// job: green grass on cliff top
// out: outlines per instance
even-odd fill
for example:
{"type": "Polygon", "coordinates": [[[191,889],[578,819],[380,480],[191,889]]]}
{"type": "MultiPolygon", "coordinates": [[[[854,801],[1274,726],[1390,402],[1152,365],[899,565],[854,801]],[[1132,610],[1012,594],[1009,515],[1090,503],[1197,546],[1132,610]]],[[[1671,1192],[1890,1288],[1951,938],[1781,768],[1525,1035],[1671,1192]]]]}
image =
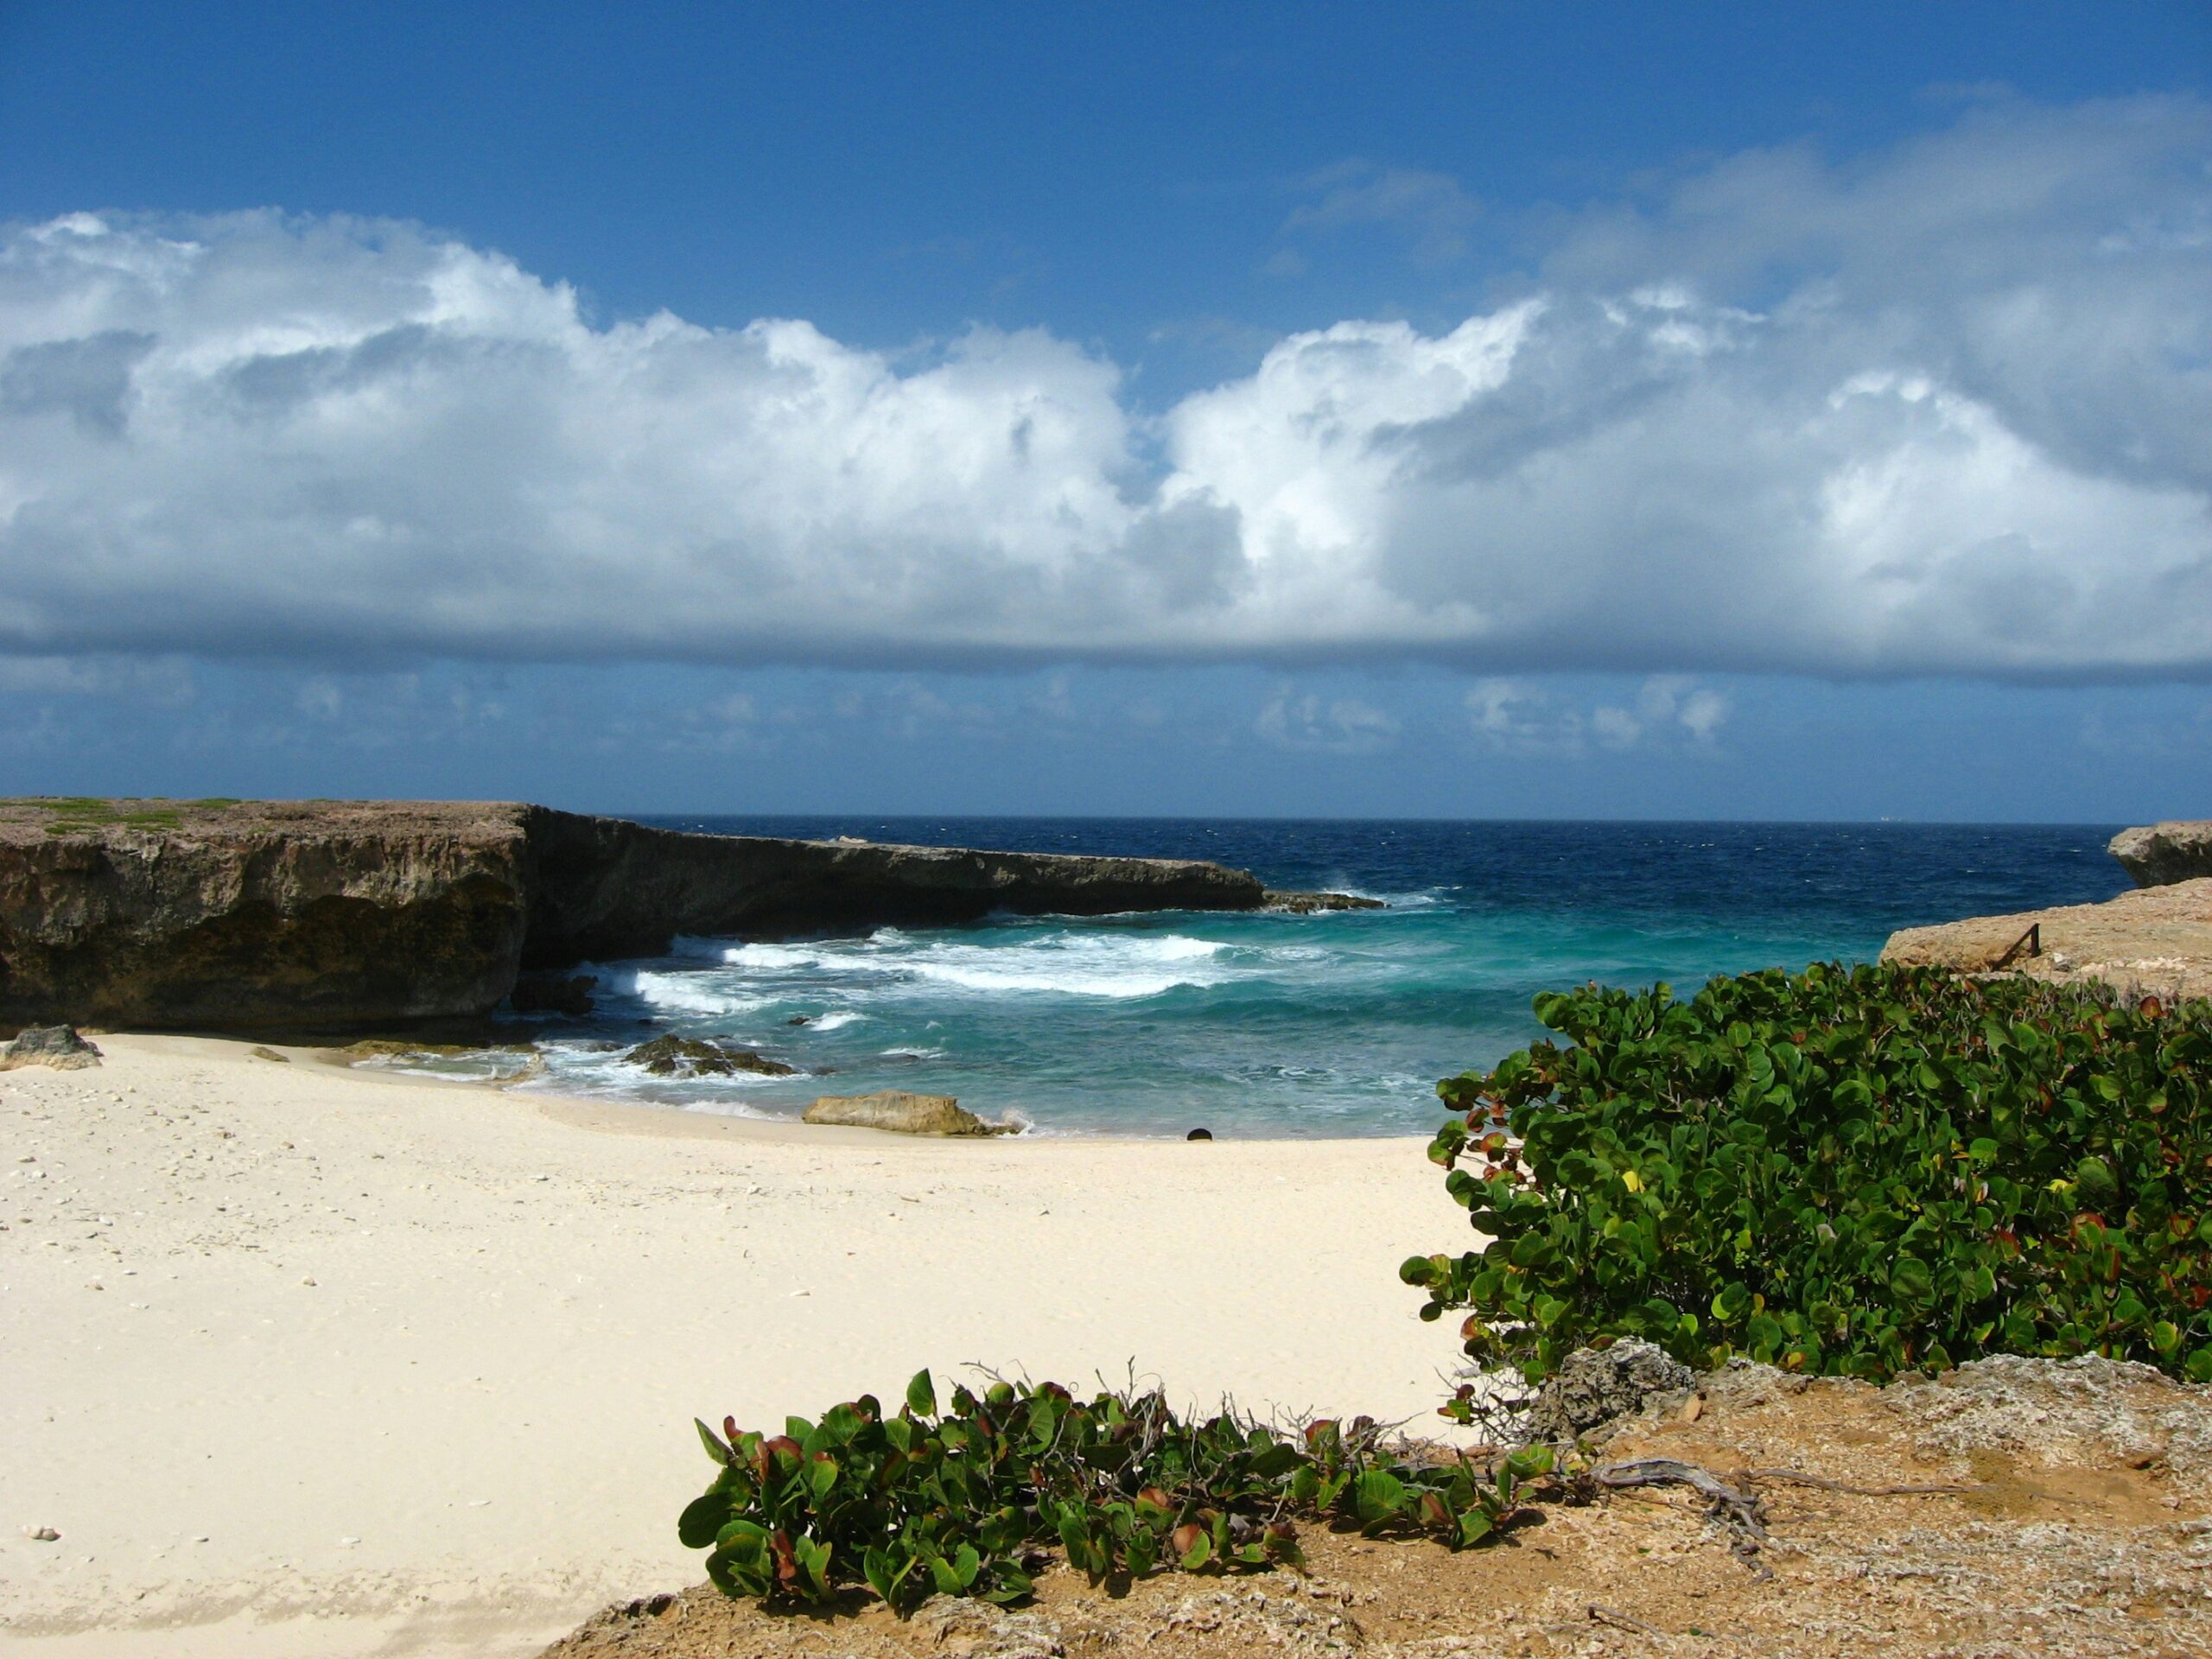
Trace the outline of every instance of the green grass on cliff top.
{"type": "Polygon", "coordinates": [[[114,798],[20,798],[0,803],[0,807],[44,811],[55,815],[46,825],[47,834],[60,836],[79,830],[112,825],[144,829],[175,828],[181,823],[184,812],[190,810],[219,810],[241,804],[236,798],[207,798],[128,810],[114,798]]]}

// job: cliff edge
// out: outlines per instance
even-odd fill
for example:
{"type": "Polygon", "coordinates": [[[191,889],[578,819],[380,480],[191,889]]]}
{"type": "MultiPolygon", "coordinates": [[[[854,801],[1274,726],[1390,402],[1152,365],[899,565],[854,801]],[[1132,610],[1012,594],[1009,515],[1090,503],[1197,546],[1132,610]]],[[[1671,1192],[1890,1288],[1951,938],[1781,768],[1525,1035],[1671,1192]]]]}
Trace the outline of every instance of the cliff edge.
{"type": "Polygon", "coordinates": [[[2108,844],[2108,851],[2123,867],[2139,887],[2152,887],[2212,876],[2212,821],[2170,821],[2120,831],[2108,844]]]}
{"type": "Polygon", "coordinates": [[[887,925],[950,925],[997,912],[1092,915],[1145,909],[1248,910],[1304,895],[1272,894],[1252,875],[1199,861],[1092,857],[687,834],[517,803],[167,801],[36,798],[0,803],[0,1029],[65,1019],[93,1025],[205,1029],[354,1027],[486,1014],[507,995],[521,969],[661,952],[678,933],[759,937],[887,925]]]}
{"type": "Polygon", "coordinates": [[[2130,997],[2154,995],[2168,999],[2212,995],[2212,878],[2131,890],[2103,903],[2064,906],[1902,930],[1890,936],[1881,954],[1881,961],[1946,967],[1966,973],[2006,971],[2056,982],[2102,982],[2130,997]]]}

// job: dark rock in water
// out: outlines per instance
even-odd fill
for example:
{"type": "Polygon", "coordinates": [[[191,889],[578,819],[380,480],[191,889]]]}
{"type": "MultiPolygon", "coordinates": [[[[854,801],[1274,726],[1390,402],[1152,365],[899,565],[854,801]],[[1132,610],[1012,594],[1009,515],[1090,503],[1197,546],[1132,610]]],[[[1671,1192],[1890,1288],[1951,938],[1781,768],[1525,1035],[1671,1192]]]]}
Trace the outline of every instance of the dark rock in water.
{"type": "Polygon", "coordinates": [[[755,1052],[671,1034],[635,1047],[625,1056],[626,1060],[643,1065],[650,1074],[664,1077],[690,1077],[735,1074],[741,1071],[766,1076],[794,1076],[797,1068],[761,1056],[755,1052]]]}
{"type": "Polygon", "coordinates": [[[517,1014],[549,1013],[579,1018],[589,1015],[594,1007],[593,992],[598,982],[594,976],[564,976],[549,974],[531,974],[519,976],[509,998],[510,1007],[517,1014]]]}
{"type": "MultiPolygon", "coordinates": [[[[518,988],[518,972],[664,952],[678,933],[742,937],[973,921],[995,912],[1089,915],[1147,910],[1255,911],[1268,897],[1255,877],[1204,861],[1026,854],[679,833],[512,803],[77,801],[0,801],[0,1029],[68,1018],[139,1028],[359,1028],[485,1015],[518,988]]],[[[564,1013],[575,1008],[573,979],[547,1004],[564,1013]]]]}
{"type": "Polygon", "coordinates": [[[1541,1388],[1530,1408],[1528,1427],[1533,1440],[1567,1441],[1618,1419],[1651,1408],[1668,1408],[1680,1404],[1694,1384],[1693,1372],[1650,1342],[1633,1338],[1618,1342],[1605,1349],[1581,1349],[1569,1355],[1541,1388]]]}
{"type": "Polygon", "coordinates": [[[1357,895],[1331,892],[1301,892],[1268,890],[1263,896],[1265,908],[1293,914],[1309,914],[1317,912],[1359,911],[1388,908],[1384,901],[1357,895]]]}
{"type": "Polygon", "coordinates": [[[804,1121],[811,1124],[861,1127],[906,1134],[949,1136],[982,1136],[1015,1133],[1013,1125],[994,1125],[958,1106],[956,1096],[886,1090],[861,1096],[820,1096],[804,1116],[804,1121]]]}
{"type": "Polygon", "coordinates": [[[2122,830],[2108,844],[2108,849],[2139,887],[2168,885],[2212,875],[2212,821],[2171,821],[2122,830]]]}
{"type": "Polygon", "coordinates": [[[812,1023],[810,1016],[801,1014],[792,1016],[785,1022],[788,1027],[804,1027],[812,1023]]]}
{"type": "Polygon", "coordinates": [[[1189,1131],[1185,1137],[1187,1141],[1210,1141],[1214,1138],[1211,1131],[1204,1128],[1195,1128],[1189,1131]]]}
{"type": "Polygon", "coordinates": [[[36,1065],[60,1070],[72,1070],[99,1065],[102,1055],[97,1046],[80,1037],[74,1028],[67,1024],[24,1029],[12,1040],[0,1046],[0,1071],[36,1065]]]}

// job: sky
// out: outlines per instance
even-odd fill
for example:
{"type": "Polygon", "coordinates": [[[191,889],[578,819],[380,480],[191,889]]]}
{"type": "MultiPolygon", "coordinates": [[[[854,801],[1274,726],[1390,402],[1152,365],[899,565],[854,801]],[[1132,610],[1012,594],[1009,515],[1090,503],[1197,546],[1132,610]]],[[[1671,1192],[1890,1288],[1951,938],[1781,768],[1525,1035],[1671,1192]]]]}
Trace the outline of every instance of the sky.
{"type": "Polygon", "coordinates": [[[0,0],[0,792],[514,797],[607,811],[2136,820],[2212,811],[2212,4],[1585,5],[121,5],[0,0]]]}

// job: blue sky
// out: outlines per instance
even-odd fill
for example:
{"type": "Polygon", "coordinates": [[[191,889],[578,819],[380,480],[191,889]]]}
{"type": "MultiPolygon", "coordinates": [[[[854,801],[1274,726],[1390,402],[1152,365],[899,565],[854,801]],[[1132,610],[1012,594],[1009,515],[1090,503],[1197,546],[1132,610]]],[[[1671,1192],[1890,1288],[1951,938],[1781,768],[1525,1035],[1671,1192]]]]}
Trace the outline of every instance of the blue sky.
{"type": "Polygon", "coordinates": [[[600,810],[2133,819],[2206,810],[2212,748],[2212,8],[2192,6],[129,7],[0,3],[0,790],[68,792],[523,795],[600,810]]]}

